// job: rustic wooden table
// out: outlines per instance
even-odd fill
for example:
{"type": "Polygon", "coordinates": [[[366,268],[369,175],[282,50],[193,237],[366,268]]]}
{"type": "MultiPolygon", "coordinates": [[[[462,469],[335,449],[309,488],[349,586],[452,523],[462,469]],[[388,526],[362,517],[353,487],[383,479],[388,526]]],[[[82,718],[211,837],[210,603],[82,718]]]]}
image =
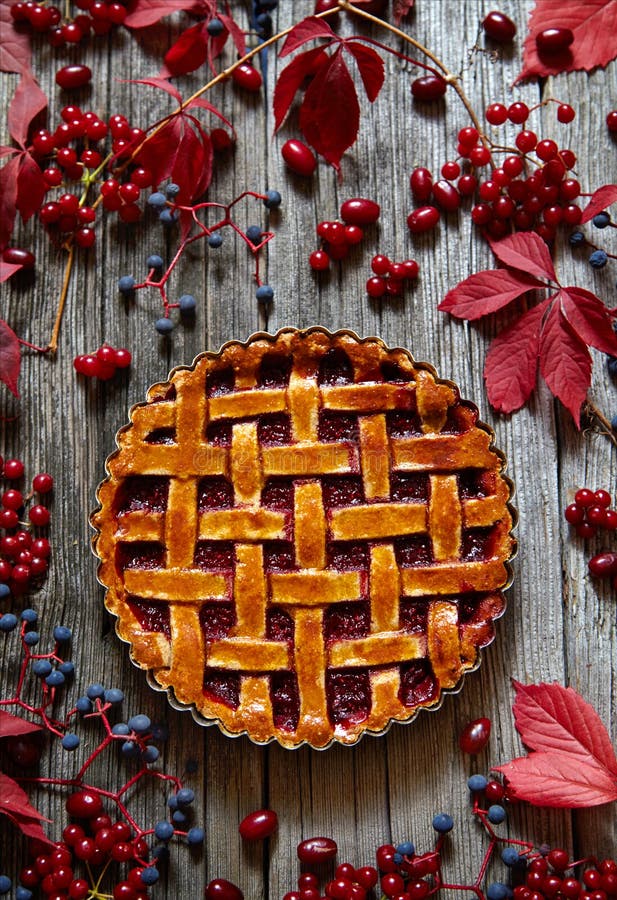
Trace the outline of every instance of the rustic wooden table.
{"type": "MultiPolygon", "coordinates": [[[[494,266],[489,248],[475,233],[468,214],[447,216],[433,233],[412,240],[405,222],[411,207],[408,176],[415,165],[426,165],[435,173],[454,152],[455,134],[469,119],[456,96],[418,109],[409,92],[413,69],[390,55],[386,60],[386,85],[375,105],[363,107],[359,140],[342,163],[343,180],[322,163],[310,181],[287,173],[279,149],[291,130],[272,137],[272,87],[281,62],[270,52],[266,93],[251,97],[221,83],[211,97],[236,125],[239,140],[232,156],[217,168],[208,198],[227,202],[245,189],[279,188],[284,200],[265,259],[265,273],[277,292],[267,319],[254,298],[251,254],[229,234],[216,254],[197,242],[178,268],[172,292],[195,294],[199,305],[193,326],[176,328],[170,340],[157,335],[153,323],[160,313],[154,292],[140,291],[134,304],[121,301],[116,288],[118,276],[143,273],[149,252],[171,256],[176,240],[148,216],[144,226],[126,227],[109,215],[97,225],[97,248],[79,260],[70,286],[55,357],[24,352],[19,402],[2,389],[1,453],[22,458],[28,472],[49,471],[55,478],[51,535],[53,554],[49,578],[29,602],[41,613],[45,637],[59,621],[72,627],[76,678],[70,696],[77,697],[91,681],[123,688],[125,716],[141,712],[170,728],[161,763],[169,771],[183,773],[190,757],[198,766],[185,782],[196,791],[196,822],[206,825],[205,847],[191,862],[186,848],[172,843],[170,863],[152,895],[162,899],[201,897],[208,880],[222,876],[242,886],[245,898],[278,898],[296,886],[298,841],[327,834],[339,842],[339,861],[373,864],[376,845],[411,838],[421,850],[431,848],[433,813],[448,810],[456,821],[447,850],[449,880],[468,881],[476,874],[486,843],[470,816],[466,777],[521,754],[522,746],[512,723],[513,680],[570,684],[595,706],[615,739],[617,735],[616,605],[608,585],[588,577],[586,559],[606,544],[573,539],[562,512],[580,485],[616,490],[617,450],[605,434],[579,430],[542,383],[527,407],[509,418],[493,414],[485,397],[482,369],[488,342],[505,319],[470,327],[436,310],[447,290],[473,271],[494,266]],[[421,714],[410,727],[395,725],[386,736],[323,752],[254,746],[245,736],[234,741],[169,707],[166,696],[152,691],[115,634],[96,576],[88,518],[117,429],[127,421],[127,410],[175,365],[190,362],[197,353],[258,330],[317,324],[380,336],[392,346],[404,346],[460,385],[462,395],[475,401],[509,460],[508,473],[515,482],[520,546],[506,612],[480,669],[434,714],[421,714]],[[373,197],[382,207],[380,223],[342,265],[317,278],[307,263],[318,220],[336,218],[341,200],[354,196],[373,197]],[[363,288],[374,252],[419,260],[421,277],[402,299],[371,301],[363,288]],[[132,349],[135,361],[127,375],[102,384],[74,376],[72,361],[104,342],[132,349]],[[277,811],[281,825],[268,847],[242,845],[236,825],[248,812],[267,805],[277,811]],[[458,736],[467,721],[488,715],[494,726],[488,748],[475,760],[458,752],[458,736]]],[[[514,44],[498,54],[474,53],[479,23],[491,6],[483,0],[418,0],[404,27],[458,73],[475,109],[515,98],[532,105],[551,95],[577,107],[572,125],[558,125],[553,107],[534,112],[534,130],[576,150],[580,182],[593,188],[616,178],[616,153],[603,119],[615,102],[616,65],[588,74],[574,73],[512,89],[532,0],[501,0],[500,7],[519,27],[514,44]]],[[[75,52],[94,69],[93,86],[74,95],[82,106],[105,115],[121,110],[135,124],[146,124],[173,108],[156,92],[122,80],[153,75],[181,19],[170,18],[147,41],[122,29],[75,52]]],[[[506,832],[583,854],[616,852],[617,825],[612,807],[575,811],[536,809],[524,803],[510,810],[506,832]]],[[[47,343],[62,282],[63,258],[36,229],[37,273],[4,284],[1,315],[24,340],[47,343]]],[[[614,265],[595,271],[560,238],[555,252],[564,282],[588,287],[613,305],[614,265]]],[[[55,87],[52,75],[64,60],[43,42],[37,43],[33,69],[50,98],[52,121],[67,100],[55,87]]],[[[595,353],[591,399],[610,418],[615,412],[615,388],[601,354],[595,353]]],[[[96,740],[94,728],[75,755],[54,751],[43,765],[49,775],[69,777],[96,740]]],[[[141,819],[152,824],[164,816],[164,792],[155,783],[133,801],[141,819]]],[[[281,2],[274,16],[280,30],[313,11],[311,1],[281,2]]],[[[2,683],[5,693],[17,667],[16,635],[0,642],[2,683]]],[[[109,752],[100,761],[98,777],[111,786],[125,780],[126,762],[109,752]]],[[[63,823],[62,793],[40,789],[32,798],[56,823],[63,823]]],[[[3,871],[22,859],[23,845],[2,822],[3,871]]],[[[186,95],[201,83],[203,72],[178,80],[186,95]]],[[[13,94],[17,76],[2,76],[4,98],[13,94]]],[[[366,29],[341,16],[342,33],[366,29]]],[[[259,213],[248,206],[240,223],[249,225],[259,213]]],[[[375,30],[371,33],[398,48],[397,39],[375,30]]],[[[505,878],[504,866],[496,862],[491,877],[505,878]]]]}

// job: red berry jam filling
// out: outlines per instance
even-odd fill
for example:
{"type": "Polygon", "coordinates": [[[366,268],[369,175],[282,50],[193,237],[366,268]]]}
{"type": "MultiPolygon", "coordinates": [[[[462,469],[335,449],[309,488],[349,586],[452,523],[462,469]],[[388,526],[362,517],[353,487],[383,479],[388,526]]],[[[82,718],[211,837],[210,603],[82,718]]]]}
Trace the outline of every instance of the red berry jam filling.
{"type": "Polygon", "coordinates": [[[120,571],[127,569],[143,569],[150,570],[159,569],[164,566],[165,552],[164,546],[157,542],[134,541],[132,542],[118,542],[116,549],[116,567],[120,571]]]}
{"type": "Polygon", "coordinates": [[[459,488],[459,493],[462,499],[470,499],[489,496],[495,494],[496,484],[496,478],[495,473],[470,468],[459,471],[457,476],[459,488]]]}
{"type": "Polygon", "coordinates": [[[421,420],[418,412],[394,410],[386,413],[386,426],[388,435],[392,438],[407,438],[422,435],[421,420]]]}
{"type": "Polygon", "coordinates": [[[487,560],[493,556],[495,543],[494,534],[494,529],[490,527],[480,528],[468,529],[463,531],[461,546],[461,557],[463,561],[476,562],[487,560]]]}
{"type": "Polygon", "coordinates": [[[359,438],[358,417],[353,415],[334,412],[327,410],[321,410],[319,414],[318,431],[318,439],[322,442],[328,442],[349,441],[357,443],[359,438]]]}
{"type": "Polygon", "coordinates": [[[266,616],[266,637],[268,640],[289,642],[293,649],[294,639],[294,623],[292,618],[286,611],[275,608],[267,609],[266,616]]]}
{"type": "Polygon", "coordinates": [[[385,382],[407,382],[410,380],[411,376],[403,371],[397,363],[386,361],[381,364],[381,373],[385,382]]]}
{"type": "Polygon", "coordinates": [[[295,673],[289,672],[275,672],[270,675],[270,696],[272,707],[273,721],[276,727],[293,732],[297,729],[299,719],[300,703],[297,680],[295,673]]]}
{"type": "Polygon", "coordinates": [[[440,433],[455,434],[460,434],[469,431],[475,426],[478,416],[478,412],[475,405],[462,401],[457,404],[449,407],[447,413],[446,421],[440,433]]]}
{"type": "Polygon", "coordinates": [[[294,547],[292,543],[281,541],[268,541],[263,543],[264,561],[264,567],[267,572],[291,570],[295,567],[295,562],[294,547]]]}
{"type": "Polygon", "coordinates": [[[228,368],[212,371],[207,374],[206,381],[206,397],[215,397],[230,393],[234,390],[235,382],[234,371],[232,367],[228,368]]]}
{"type": "Polygon", "coordinates": [[[366,601],[365,602],[336,603],[325,611],[323,627],[325,642],[330,643],[340,640],[359,638],[367,636],[370,632],[370,606],[366,601]]]}
{"type": "Polygon", "coordinates": [[[267,445],[283,445],[291,443],[291,423],[289,414],[280,413],[275,414],[261,416],[258,420],[257,426],[258,440],[260,444],[267,445]]]}
{"type": "Polygon", "coordinates": [[[348,356],[342,350],[332,349],[325,354],[320,363],[319,374],[318,381],[320,385],[340,385],[353,383],[353,368],[348,356]]]}
{"type": "Polygon", "coordinates": [[[117,510],[118,514],[140,510],[157,513],[166,511],[168,503],[169,478],[161,476],[130,476],[125,479],[116,497],[117,510]]]}
{"type": "Polygon", "coordinates": [[[425,659],[411,661],[401,666],[401,679],[399,691],[399,698],[405,706],[412,707],[420,703],[430,701],[436,698],[438,693],[438,687],[429,661],[425,659]]]}
{"type": "Polygon", "coordinates": [[[158,428],[149,433],[145,439],[146,443],[155,444],[164,444],[168,445],[176,443],[176,429],[171,427],[169,428],[158,428]]]}
{"type": "Polygon", "coordinates": [[[259,370],[257,380],[257,386],[264,388],[285,388],[289,383],[291,370],[293,362],[292,358],[275,354],[265,355],[262,361],[259,370]]]}
{"type": "Polygon", "coordinates": [[[278,478],[269,478],[263,489],[261,501],[263,506],[280,511],[291,511],[294,507],[294,484],[290,479],[278,478]]]}
{"type": "Polygon", "coordinates": [[[330,476],[322,479],[323,500],[326,508],[353,506],[365,502],[362,480],[360,477],[346,476],[330,476]]]}
{"type": "Polygon", "coordinates": [[[226,571],[230,572],[234,570],[235,557],[234,554],[234,544],[230,541],[198,541],[195,547],[194,565],[198,568],[209,571],[226,571]]]}
{"type": "Polygon", "coordinates": [[[371,690],[369,673],[367,669],[355,669],[342,671],[330,670],[326,676],[326,693],[329,719],[334,724],[344,724],[361,722],[367,718],[371,710],[371,690]]]}
{"type": "Polygon", "coordinates": [[[229,632],[236,622],[236,616],[233,604],[225,602],[211,602],[203,605],[199,612],[199,619],[204,639],[209,642],[222,639],[227,636],[229,632]]]}
{"type": "Polygon", "coordinates": [[[215,446],[231,446],[232,440],[232,425],[228,422],[215,421],[208,424],[206,431],[206,441],[215,446]]]}
{"type": "Polygon", "coordinates": [[[169,639],[171,634],[169,604],[135,597],[128,598],[128,606],[144,631],[162,633],[169,639]]]}
{"type": "Polygon", "coordinates": [[[399,613],[399,619],[400,629],[408,633],[426,633],[427,625],[427,605],[425,601],[417,601],[410,598],[402,598],[400,602],[399,613]]]}
{"type": "Polygon", "coordinates": [[[338,571],[358,570],[363,571],[368,571],[369,565],[369,555],[368,544],[364,542],[353,542],[331,542],[327,545],[328,565],[331,569],[338,571]]]}
{"type": "Polygon", "coordinates": [[[430,494],[430,484],[428,475],[421,473],[393,473],[391,477],[391,500],[398,502],[428,502],[430,494]]]}
{"type": "Polygon", "coordinates": [[[223,670],[219,670],[208,668],[204,672],[203,687],[204,694],[205,694],[215,701],[222,703],[234,709],[238,708],[240,701],[240,686],[241,678],[240,674],[223,670]]]}
{"type": "Polygon", "coordinates": [[[222,477],[205,477],[200,481],[198,489],[198,511],[202,513],[210,509],[225,509],[232,508],[234,499],[232,484],[226,479],[222,477]]]}
{"type": "Polygon", "coordinates": [[[426,535],[411,535],[395,539],[394,543],[396,560],[399,567],[414,567],[430,565],[434,562],[430,538],[426,535]]]}

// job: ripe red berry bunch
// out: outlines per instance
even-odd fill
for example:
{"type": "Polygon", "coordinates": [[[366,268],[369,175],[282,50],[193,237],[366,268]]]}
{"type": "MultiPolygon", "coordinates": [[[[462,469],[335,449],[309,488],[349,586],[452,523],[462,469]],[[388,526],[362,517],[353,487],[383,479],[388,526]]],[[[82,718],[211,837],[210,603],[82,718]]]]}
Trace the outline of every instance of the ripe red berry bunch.
{"type": "Polygon", "coordinates": [[[516,900],[544,900],[544,898],[558,898],[562,900],[588,900],[593,897],[603,900],[617,896],[617,862],[611,859],[597,860],[588,860],[577,863],[570,861],[568,852],[560,848],[547,851],[547,855],[536,857],[530,861],[526,871],[524,883],[514,887],[512,895],[516,900]]]}
{"type": "MultiPolygon", "coordinates": [[[[78,0],[72,5],[77,9],[74,15],[64,15],[59,7],[38,2],[27,1],[11,3],[10,14],[16,24],[27,26],[37,33],[48,33],[51,46],[58,48],[77,43],[90,34],[99,35],[107,34],[114,25],[121,25],[125,20],[128,12],[124,2],[120,0],[78,0]]],[[[70,9],[69,3],[65,8],[70,9]]]]}
{"type": "Polygon", "coordinates": [[[352,246],[360,243],[364,237],[364,228],[377,222],[380,215],[380,206],[372,200],[365,198],[353,198],[342,202],[339,214],[342,221],[336,220],[332,221],[326,220],[319,222],[316,229],[318,237],[324,242],[322,248],[312,252],[309,258],[310,267],[315,271],[324,271],[328,269],[332,260],[342,260],[347,256],[352,246]]]}
{"type": "Polygon", "coordinates": [[[598,528],[614,531],[617,529],[617,509],[611,507],[612,498],[609,492],[602,489],[593,491],[585,487],[576,491],[573,502],[566,507],[564,514],[566,521],[575,527],[577,535],[583,538],[590,538],[596,535],[598,528]]]}
{"type": "Polygon", "coordinates": [[[374,274],[366,281],[366,289],[369,297],[378,299],[386,295],[397,297],[403,294],[405,282],[418,279],[419,267],[417,262],[411,259],[403,262],[393,262],[386,255],[376,254],[371,261],[371,268],[374,274]]]}
{"type": "Polygon", "coordinates": [[[48,497],[53,488],[53,477],[46,473],[37,474],[32,481],[32,491],[26,496],[13,484],[23,479],[24,469],[23,463],[17,459],[6,459],[3,465],[0,457],[0,473],[7,483],[0,499],[0,599],[13,595],[21,595],[34,586],[38,586],[47,571],[51,547],[46,534],[50,519],[49,507],[39,501],[48,497]]]}
{"type": "Polygon", "coordinates": [[[322,897],[334,900],[366,900],[370,897],[374,897],[373,889],[379,880],[377,869],[372,866],[364,866],[356,868],[349,863],[342,863],[337,866],[332,879],[325,884],[323,896],[319,889],[320,879],[314,872],[306,871],[298,876],[298,889],[285,894],[282,900],[315,900],[322,897]]]}
{"type": "Polygon", "coordinates": [[[76,372],[90,378],[94,377],[104,381],[110,380],[115,374],[118,369],[123,370],[130,366],[132,359],[130,351],[124,348],[115,349],[108,344],[104,344],[93,353],[89,354],[78,355],[74,360],[73,365],[76,372]]]}

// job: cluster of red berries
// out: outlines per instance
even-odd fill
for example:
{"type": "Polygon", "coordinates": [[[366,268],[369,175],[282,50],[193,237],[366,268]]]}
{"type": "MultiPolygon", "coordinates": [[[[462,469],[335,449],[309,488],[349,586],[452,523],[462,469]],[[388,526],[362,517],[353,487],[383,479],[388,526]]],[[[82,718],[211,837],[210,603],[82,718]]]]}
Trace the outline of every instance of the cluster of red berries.
{"type": "MultiPolygon", "coordinates": [[[[0,597],[22,594],[40,581],[47,571],[51,547],[47,537],[41,536],[38,530],[48,527],[50,519],[49,507],[41,503],[30,505],[27,512],[28,524],[21,521],[27,502],[37,494],[41,497],[49,495],[53,488],[53,477],[46,473],[39,473],[32,480],[32,491],[26,498],[21,491],[11,486],[4,490],[0,498],[0,528],[3,532],[0,542],[0,597]],[[38,533],[33,534],[34,527],[38,533]]],[[[0,456],[0,473],[9,483],[23,479],[24,465],[19,459],[6,459],[3,464],[0,456]]]]}
{"type": "Polygon", "coordinates": [[[114,348],[108,344],[104,344],[93,353],[89,354],[78,355],[73,361],[73,365],[76,372],[87,377],[95,377],[103,381],[110,380],[118,369],[125,369],[131,365],[132,356],[129,350],[124,348],[114,348]]]}
{"type": "Polygon", "coordinates": [[[351,246],[358,244],[364,239],[364,227],[376,223],[380,215],[380,206],[375,202],[366,198],[353,198],[342,202],[339,213],[341,221],[336,220],[332,221],[326,220],[319,222],[316,228],[317,235],[323,242],[323,247],[310,253],[309,264],[314,271],[323,271],[329,268],[331,260],[343,260],[348,254],[351,246]]]}
{"type": "Polygon", "coordinates": [[[411,259],[401,262],[392,262],[386,255],[376,254],[371,261],[371,268],[374,274],[367,280],[366,285],[367,294],[372,298],[378,299],[386,295],[397,297],[402,295],[406,281],[418,279],[419,267],[417,262],[411,259]]]}
{"type": "MultiPolygon", "coordinates": [[[[576,162],[576,155],[569,149],[561,149],[552,139],[541,139],[532,131],[524,128],[516,134],[513,148],[498,167],[494,163],[492,143],[473,126],[462,128],[458,133],[457,158],[443,164],[440,179],[433,181],[432,173],[426,168],[418,167],[410,175],[410,187],[414,199],[422,205],[411,212],[407,221],[412,235],[434,229],[442,214],[457,211],[466,197],[476,200],[471,209],[471,220],[492,238],[499,239],[514,229],[518,231],[534,231],[548,242],[552,241],[560,224],[576,226],[582,218],[581,208],[574,202],[581,193],[581,185],[569,174],[576,162]],[[487,178],[479,178],[479,171],[490,164],[494,167],[487,178]]],[[[507,106],[501,103],[490,104],[485,111],[487,122],[498,127],[508,121],[516,125],[524,125],[531,111],[524,102],[515,102],[507,106]]],[[[557,104],[557,119],[564,124],[575,118],[575,110],[568,104],[557,104]]]]}
{"type": "Polygon", "coordinates": [[[48,32],[51,45],[57,49],[69,44],[76,44],[91,33],[98,35],[107,34],[114,25],[120,25],[125,21],[128,11],[124,3],[119,0],[75,0],[74,4],[79,12],[71,18],[64,18],[60,8],[54,5],[26,0],[26,2],[15,2],[10,5],[10,14],[15,23],[30,26],[34,32],[41,33],[48,32]]]}
{"type": "Polygon", "coordinates": [[[297,883],[299,889],[287,892],[282,900],[316,900],[322,898],[329,900],[365,900],[369,896],[373,897],[372,890],[376,885],[379,879],[377,869],[372,866],[364,866],[357,868],[347,862],[338,865],[334,873],[334,877],[325,885],[323,896],[320,892],[319,887],[320,879],[314,872],[305,872],[299,875],[297,883]]]}
{"type": "Polygon", "coordinates": [[[594,898],[606,900],[617,896],[617,861],[609,859],[584,863],[579,879],[570,871],[574,864],[569,858],[569,854],[564,849],[555,849],[549,851],[545,857],[537,857],[529,862],[525,876],[525,883],[513,888],[513,897],[517,900],[544,900],[544,898],[559,898],[559,900],[590,900],[594,898]]]}
{"type": "Polygon", "coordinates": [[[567,522],[575,526],[577,535],[584,538],[590,538],[596,535],[598,528],[613,531],[617,529],[617,509],[611,508],[612,497],[608,491],[602,489],[593,491],[585,487],[576,491],[573,502],[566,507],[564,514],[567,522]]]}

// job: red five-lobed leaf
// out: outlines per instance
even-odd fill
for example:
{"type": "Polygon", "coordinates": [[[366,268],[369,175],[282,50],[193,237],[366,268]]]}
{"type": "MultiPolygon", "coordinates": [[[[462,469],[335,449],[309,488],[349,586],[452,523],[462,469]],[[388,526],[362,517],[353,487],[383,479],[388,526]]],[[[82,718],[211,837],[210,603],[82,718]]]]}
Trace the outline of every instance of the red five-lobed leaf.
{"type": "Polygon", "coordinates": [[[8,124],[9,132],[14,141],[24,148],[26,147],[29,128],[34,118],[47,108],[47,97],[29,72],[24,72],[8,108],[8,124]]]}
{"type": "Polygon", "coordinates": [[[17,383],[20,370],[21,358],[19,343],[17,337],[10,327],[2,320],[0,320],[0,381],[7,385],[10,391],[17,397],[19,396],[17,389],[17,383]]]}
{"type": "Polygon", "coordinates": [[[295,95],[307,78],[313,76],[319,67],[319,62],[327,62],[328,57],[325,50],[321,47],[316,47],[298,54],[282,71],[277,80],[275,86],[273,100],[273,108],[275,119],[275,132],[280,128],[288,112],[295,95]]]}
{"type": "Polygon", "coordinates": [[[612,327],[612,318],[603,302],[594,294],[584,289],[576,287],[561,288],[557,296],[560,300],[562,312],[575,332],[588,346],[592,346],[606,354],[617,356],[617,336],[612,327]]]}
{"type": "Polygon", "coordinates": [[[332,41],[339,41],[340,39],[326,22],[322,19],[311,16],[303,20],[293,27],[287,36],[284,43],[279,52],[281,59],[309,41],[318,38],[326,38],[332,41]]]}
{"type": "Polygon", "coordinates": [[[540,343],[540,370],[550,390],[572,414],[576,424],[580,429],[580,411],[591,381],[592,360],[585,344],[571,327],[561,311],[561,305],[555,302],[551,307],[545,320],[540,343]]]}
{"type": "Polygon", "coordinates": [[[165,54],[164,61],[168,71],[173,75],[181,75],[194,71],[203,65],[208,56],[208,40],[209,36],[205,27],[204,23],[199,23],[185,30],[165,54]]]}
{"type": "Polygon", "coordinates": [[[516,81],[534,77],[543,77],[569,71],[580,70],[590,71],[599,66],[605,66],[617,56],[617,3],[613,0],[555,0],[537,0],[530,17],[528,34],[524,42],[523,69],[516,81]],[[538,54],[536,36],[546,28],[568,28],[573,32],[574,40],[571,46],[565,50],[547,55],[538,54]]]}
{"type": "Polygon", "coordinates": [[[2,36],[0,43],[0,70],[6,72],[27,72],[30,68],[31,56],[30,39],[28,33],[16,31],[15,23],[10,13],[10,2],[0,2],[0,29],[2,36]]]}
{"type": "Polygon", "coordinates": [[[498,260],[505,265],[529,274],[538,278],[544,278],[556,282],[557,278],[548,248],[544,240],[534,232],[517,232],[498,241],[490,241],[491,249],[498,260]]]}
{"type": "Polygon", "coordinates": [[[533,277],[517,272],[512,272],[506,269],[486,270],[473,274],[450,290],[438,307],[441,311],[448,312],[457,317],[472,321],[501,309],[517,298],[534,288],[545,287],[544,283],[533,277]]]}
{"type": "Polygon", "coordinates": [[[143,28],[154,24],[164,17],[171,14],[175,11],[182,10],[189,10],[195,6],[195,0],[131,0],[129,7],[129,12],[124,22],[125,25],[130,28],[143,28]]]}
{"type": "Polygon", "coordinates": [[[604,725],[594,708],[575,691],[557,684],[524,685],[514,682],[517,695],[513,708],[516,726],[525,745],[533,750],[528,756],[519,758],[496,768],[506,777],[509,790],[514,797],[528,801],[536,805],[573,808],[603,804],[617,799],[617,759],[608,734],[604,725]]]}
{"type": "Polygon", "coordinates": [[[592,195],[589,203],[583,211],[581,223],[585,223],[589,221],[598,213],[606,209],[612,204],[617,202],[617,185],[613,184],[601,186],[592,195]]]}
{"type": "Polygon", "coordinates": [[[375,101],[384,83],[384,63],[382,58],[373,49],[353,40],[347,40],[344,44],[345,49],[353,55],[356,61],[368,99],[371,103],[375,101]]]}

